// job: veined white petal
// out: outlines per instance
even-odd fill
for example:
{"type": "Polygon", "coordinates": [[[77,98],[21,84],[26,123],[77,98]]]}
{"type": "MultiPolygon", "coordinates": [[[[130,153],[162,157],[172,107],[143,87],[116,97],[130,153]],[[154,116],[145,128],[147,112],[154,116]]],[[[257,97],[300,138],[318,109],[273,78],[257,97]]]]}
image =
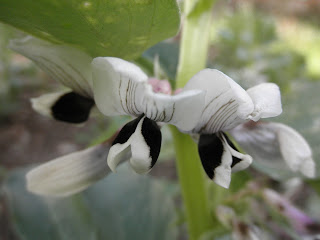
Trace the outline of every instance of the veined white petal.
{"type": "Polygon", "coordinates": [[[108,116],[128,114],[137,117],[144,113],[146,117],[154,121],[161,122],[167,122],[177,126],[182,130],[187,131],[191,130],[199,120],[204,104],[204,92],[200,90],[196,90],[186,91],[174,96],[152,92],[152,86],[148,84],[146,76],[139,67],[129,62],[116,58],[94,58],[92,63],[93,69],[93,76],[94,96],[97,106],[102,113],[108,116]]]}
{"type": "Polygon", "coordinates": [[[9,48],[21,54],[35,62],[36,64],[57,81],[70,88],[78,94],[88,97],[92,97],[92,93],[91,84],[92,80],[91,65],[92,58],[84,52],[70,46],[55,44],[30,36],[25,38],[10,41],[9,48]]]}
{"type": "Polygon", "coordinates": [[[286,172],[287,168],[283,163],[285,162],[292,171],[299,171],[304,175],[308,177],[315,177],[315,164],[312,158],[312,152],[307,142],[300,134],[290,127],[280,123],[264,122],[248,122],[250,123],[243,124],[234,129],[230,132],[235,139],[243,149],[253,157],[254,161],[263,166],[280,171],[286,172]]]}
{"type": "Polygon", "coordinates": [[[278,116],[282,113],[281,96],[279,88],[276,84],[272,83],[263,83],[248,89],[247,92],[252,99],[252,100],[254,104],[254,110],[252,114],[252,118],[250,118],[254,121],[258,121],[261,118],[265,118],[278,116]]]}
{"type": "Polygon", "coordinates": [[[65,197],[79,192],[85,189],[95,182],[106,176],[110,171],[106,161],[110,145],[102,144],[80,151],[69,154],[41,165],[30,171],[26,176],[28,190],[34,193],[42,195],[61,197],[65,197]]]}
{"type": "Polygon", "coordinates": [[[113,172],[116,168],[119,162],[130,158],[130,164],[134,171],[140,174],[149,172],[157,160],[160,152],[161,144],[161,133],[159,128],[155,122],[145,117],[140,117],[128,123],[122,128],[114,142],[110,150],[108,157],[108,163],[113,172]]]}
{"type": "Polygon", "coordinates": [[[160,122],[166,122],[177,126],[180,130],[185,131],[190,131],[195,127],[199,120],[204,107],[205,96],[205,92],[200,90],[194,90],[184,91],[176,95],[172,96],[159,93],[153,93],[149,87],[144,94],[143,101],[142,100],[143,111],[147,117],[155,121],[160,122]]]}
{"type": "Polygon", "coordinates": [[[243,122],[250,116],[254,108],[252,100],[246,92],[236,83],[230,78],[218,70],[210,69],[206,69],[199,72],[191,78],[184,88],[184,90],[188,90],[197,89],[206,91],[205,102],[205,106],[198,124],[193,130],[193,132],[208,133],[213,133],[234,128],[234,127],[243,122]]]}
{"type": "Polygon", "coordinates": [[[72,92],[70,91],[60,91],[58,92],[50,93],[39,96],[41,97],[33,98],[31,100],[32,108],[37,112],[42,115],[48,117],[52,117],[52,113],[51,108],[58,99],[62,96],[68,92],[72,92]]]}
{"type": "Polygon", "coordinates": [[[239,106],[237,110],[237,114],[239,117],[240,118],[245,120],[249,118],[254,108],[252,100],[246,91],[238,84],[233,80],[226,75],[225,75],[228,79],[228,83],[229,83],[233,91],[233,93],[235,97],[239,106]]]}
{"type": "Polygon", "coordinates": [[[94,98],[98,108],[102,113],[108,116],[121,115],[127,115],[138,116],[142,114],[141,103],[144,91],[147,85],[147,77],[138,66],[121,59],[110,57],[98,57],[93,60],[92,63],[93,84],[94,98]]]}

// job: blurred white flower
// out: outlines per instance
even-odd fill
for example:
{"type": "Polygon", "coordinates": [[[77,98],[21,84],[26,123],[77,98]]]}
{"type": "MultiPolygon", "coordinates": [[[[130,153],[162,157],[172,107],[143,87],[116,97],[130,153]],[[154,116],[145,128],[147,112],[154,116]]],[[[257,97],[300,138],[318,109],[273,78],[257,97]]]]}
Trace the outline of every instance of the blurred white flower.
{"type": "Polygon", "coordinates": [[[267,122],[258,122],[256,123],[251,121],[240,125],[230,132],[234,138],[245,151],[262,164],[278,170],[281,169],[285,170],[286,168],[283,163],[286,163],[290,170],[295,172],[299,171],[304,175],[310,178],[315,177],[315,163],[312,157],[312,151],[306,140],[296,131],[292,128],[281,123],[267,122]]]}

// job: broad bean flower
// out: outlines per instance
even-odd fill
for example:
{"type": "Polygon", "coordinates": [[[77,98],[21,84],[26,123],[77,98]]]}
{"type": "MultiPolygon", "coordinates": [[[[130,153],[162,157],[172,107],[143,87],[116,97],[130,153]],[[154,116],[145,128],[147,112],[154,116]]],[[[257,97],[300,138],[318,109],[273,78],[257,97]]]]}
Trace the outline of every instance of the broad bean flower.
{"type": "Polygon", "coordinates": [[[250,122],[245,123],[238,126],[231,131],[231,134],[244,151],[248,152],[260,165],[275,169],[279,171],[285,172],[289,170],[295,172],[299,172],[305,176],[311,178],[315,177],[315,163],[312,157],[312,150],[307,142],[297,131],[290,127],[281,123],[269,122],[261,122],[263,121],[254,122],[250,121],[250,122]]]}
{"type": "Polygon", "coordinates": [[[120,162],[128,159],[133,170],[140,174],[148,172],[155,164],[159,156],[161,145],[161,133],[157,122],[162,122],[172,124],[184,131],[190,131],[197,123],[203,109],[205,92],[197,89],[183,91],[176,95],[171,95],[153,92],[152,85],[148,84],[148,77],[139,67],[122,59],[110,57],[99,57],[93,59],[85,53],[69,46],[54,44],[32,37],[11,41],[10,48],[32,60],[52,77],[70,89],[70,90],[47,94],[31,100],[33,108],[41,114],[52,117],[57,120],[75,123],[82,123],[88,119],[91,110],[95,105],[105,116],[128,115],[136,118],[125,125],[120,131],[110,146],[106,143],[56,159],[33,170],[27,174],[27,182],[29,190],[40,194],[64,196],[80,191],[93,182],[108,174],[109,168],[114,171],[120,162]]]}
{"type": "Polygon", "coordinates": [[[266,165],[272,165],[277,168],[285,162],[292,172],[300,171],[304,175],[310,178],[315,177],[315,164],[312,156],[312,152],[306,140],[296,131],[290,127],[280,123],[264,122],[258,120],[261,118],[266,118],[278,116],[282,111],[280,90],[277,85],[272,83],[263,83],[250,88],[246,91],[230,78],[221,72],[213,69],[205,69],[196,74],[186,85],[184,90],[193,89],[199,89],[206,90],[205,102],[205,106],[198,123],[191,133],[195,133],[198,138],[198,149],[202,164],[209,178],[222,187],[228,188],[231,180],[231,173],[245,169],[251,164],[252,159],[256,159],[266,165]],[[225,133],[227,130],[247,154],[241,154],[236,147],[225,133]]]}
{"type": "Polygon", "coordinates": [[[205,69],[196,74],[186,85],[184,90],[194,89],[199,89],[206,90],[205,103],[205,107],[198,123],[191,133],[195,133],[199,135],[198,148],[201,160],[204,168],[209,178],[213,179],[213,181],[223,187],[228,188],[231,180],[231,173],[237,171],[245,169],[251,164],[252,160],[251,156],[239,152],[235,146],[224,132],[231,130],[237,126],[250,120],[257,121],[261,118],[273,117],[278,115],[282,112],[280,92],[278,86],[272,83],[264,83],[251,88],[246,91],[230,78],[221,72],[213,69],[205,69]]]}
{"type": "Polygon", "coordinates": [[[183,132],[198,136],[199,153],[203,167],[209,177],[218,184],[227,188],[230,183],[232,171],[238,171],[244,169],[250,165],[252,161],[251,156],[240,153],[225,133],[249,121],[257,121],[261,118],[273,117],[279,115],[282,111],[279,87],[271,83],[265,83],[251,88],[246,91],[230,78],[218,70],[208,69],[203,70],[196,74],[177,95],[170,95],[168,90],[162,93],[154,92],[155,88],[149,84],[147,75],[137,66],[122,59],[111,57],[99,57],[93,59],[85,53],[69,46],[50,43],[34,38],[29,37],[25,39],[12,41],[11,48],[32,60],[55,79],[70,89],[62,92],[47,94],[32,100],[33,108],[40,113],[62,121],[74,123],[80,123],[86,121],[90,115],[91,110],[95,105],[101,113],[107,116],[128,115],[135,118],[122,128],[112,142],[106,142],[79,152],[72,153],[35,168],[27,174],[27,184],[30,191],[43,195],[66,196],[81,191],[94,182],[107,175],[111,170],[115,171],[118,164],[123,161],[128,160],[133,170],[140,174],[148,172],[155,164],[159,156],[161,145],[161,133],[158,123],[166,123],[174,125],[183,132]]]}

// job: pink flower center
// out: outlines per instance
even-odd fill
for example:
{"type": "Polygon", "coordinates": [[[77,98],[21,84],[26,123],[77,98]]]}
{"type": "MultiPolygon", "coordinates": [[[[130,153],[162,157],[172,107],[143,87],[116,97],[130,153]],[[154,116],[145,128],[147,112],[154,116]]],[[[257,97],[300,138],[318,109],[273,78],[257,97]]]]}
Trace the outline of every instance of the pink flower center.
{"type": "Polygon", "coordinates": [[[166,80],[161,80],[154,78],[150,78],[149,77],[148,82],[152,87],[153,91],[156,93],[161,93],[169,95],[171,95],[172,91],[170,83],[166,80]]]}

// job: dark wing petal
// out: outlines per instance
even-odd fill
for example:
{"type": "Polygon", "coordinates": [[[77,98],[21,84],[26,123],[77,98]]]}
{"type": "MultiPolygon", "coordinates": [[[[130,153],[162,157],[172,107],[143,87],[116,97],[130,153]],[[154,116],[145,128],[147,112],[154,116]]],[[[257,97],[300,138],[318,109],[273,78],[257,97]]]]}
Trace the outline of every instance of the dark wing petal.
{"type": "Polygon", "coordinates": [[[224,149],[223,144],[220,138],[215,134],[201,134],[200,137],[198,145],[198,150],[203,167],[209,178],[212,179],[214,178],[214,169],[221,165],[222,157],[224,149]]]}
{"type": "Polygon", "coordinates": [[[150,168],[152,168],[156,162],[158,158],[160,153],[162,137],[160,129],[156,122],[151,120],[147,118],[145,118],[142,124],[142,129],[141,127],[142,135],[146,143],[149,147],[150,149],[150,155],[152,160],[151,163],[150,168]]]}
{"type": "Polygon", "coordinates": [[[88,119],[91,109],[94,105],[94,101],[90,98],[84,97],[74,92],[70,92],[63,95],[52,105],[51,110],[53,117],[57,120],[72,123],[80,123],[84,122],[88,119]]]}

